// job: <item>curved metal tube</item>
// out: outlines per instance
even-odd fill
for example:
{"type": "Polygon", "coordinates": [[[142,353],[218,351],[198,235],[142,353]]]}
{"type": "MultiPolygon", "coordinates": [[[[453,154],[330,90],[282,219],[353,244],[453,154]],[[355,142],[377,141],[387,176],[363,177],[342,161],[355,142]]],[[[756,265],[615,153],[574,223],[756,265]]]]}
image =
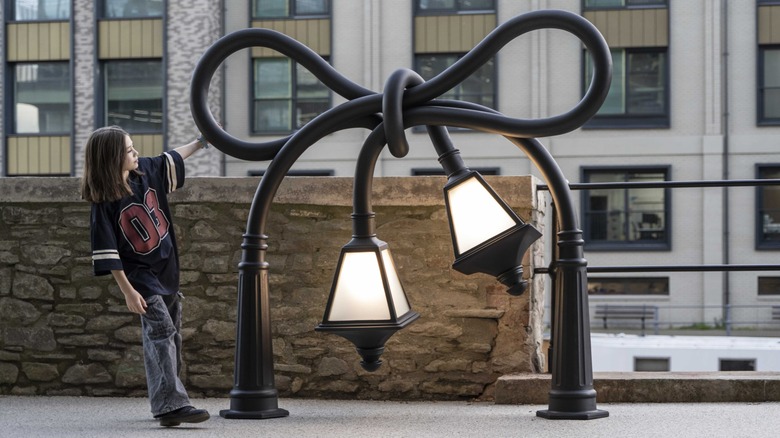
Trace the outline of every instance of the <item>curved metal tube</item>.
{"type": "MultiPolygon", "coordinates": [[[[435,78],[406,90],[403,94],[403,107],[419,105],[443,94],[464,80],[490,59],[504,46],[518,36],[534,30],[553,28],[567,31],[581,40],[593,57],[594,71],[591,84],[580,102],[566,113],[542,119],[518,119],[496,114],[482,118],[477,129],[514,137],[542,137],[562,134],[578,128],[594,115],[608,94],[611,75],[611,56],[607,44],[596,28],[581,16],[565,11],[534,11],[516,17],[500,25],[467,54],[435,78]]],[[[220,128],[209,109],[207,100],[210,81],[219,66],[230,54],[242,49],[259,46],[277,50],[305,67],[333,91],[350,100],[367,97],[365,114],[381,113],[385,98],[354,83],[339,73],[317,54],[297,41],[278,32],[266,29],[244,29],[223,37],[206,51],[194,70],[190,95],[190,106],[196,124],[207,140],[224,153],[244,160],[261,161],[273,159],[290,137],[255,144],[235,138],[220,128]]],[[[434,124],[460,126],[475,117],[473,110],[451,108],[438,113],[440,121],[434,124]]]]}

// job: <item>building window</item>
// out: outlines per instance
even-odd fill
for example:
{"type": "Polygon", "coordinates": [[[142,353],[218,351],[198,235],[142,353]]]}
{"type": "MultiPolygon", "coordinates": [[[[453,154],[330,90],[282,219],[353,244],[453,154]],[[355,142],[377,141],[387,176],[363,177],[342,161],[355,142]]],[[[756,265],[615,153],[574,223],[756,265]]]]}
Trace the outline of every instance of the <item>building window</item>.
{"type": "Polygon", "coordinates": [[[110,125],[119,125],[129,132],[134,133],[163,133],[163,67],[161,60],[123,60],[121,61],[107,61],[104,65],[105,87],[105,124],[110,125]]]}
{"type": "Polygon", "coordinates": [[[252,10],[253,18],[285,18],[296,17],[319,16],[325,16],[329,15],[330,7],[330,0],[254,0],[252,4],[252,10]]]}
{"type": "MultiPolygon", "coordinates": [[[[668,225],[670,216],[670,196],[668,189],[656,188],[598,188],[583,191],[582,197],[584,217],[584,234],[588,249],[603,250],[668,250],[670,246],[668,225]]],[[[667,181],[669,172],[669,167],[647,168],[584,168],[582,180],[586,183],[613,183],[667,181]]]]}
{"type": "Polygon", "coordinates": [[[780,124],[780,47],[775,46],[773,47],[759,47],[759,68],[758,103],[758,120],[759,124],[773,125],[780,124]]]}
{"type": "Polygon", "coordinates": [[[16,0],[12,3],[14,10],[14,20],[19,21],[45,21],[66,20],[70,18],[71,8],[71,0],[16,0]]]}
{"type": "Polygon", "coordinates": [[[670,371],[670,358],[667,357],[663,358],[634,357],[634,372],[666,372],[670,371]]]}
{"type": "MultiPolygon", "coordinates": [[[[301,169],[299,170],[293,169],[287,171],[286,176],[313,177],[319,177],[334,176],[335,174],[334,170],[330,169],[301,169]]],[[[254,177],[261,177],[265,175],[266,171],[265,169],[261,170],[247,170],[247,176],[254,177]]]]}
{"type": "MultiPolygon", "coordinates": [[[[471,102],[491,108],[495,108],[496,92],[495,86],[496,82],[496,72],[494,58],[488,61],[468,78],[444,94],[439,98],[471,102]]],[[[452,65],[464,55],[460,54],[417,54],[415,58],[415,69],[426,81],[431,79],[452,65]]]]}
{"type": "Polygon", "coordinates": [[[756,371],[756,359],[720,359],[719,371],[756,371]]]}
{"type": "MultiPolygon", "coordinates": [[[[780,249],[780,186],[774,185],[769,186],[760,186],[756,188],[757,192],[757,239],[756,248],[760,248],[780,249]]],[[[780,179],[780,165],[759,165],[757,168],[758,179],[780,179]]]]}
{"type": "MultiPolygon", "coordinates": [[[[584,127],[590,128],[656,128],[669,127],[668,92],[668,72],[666,48],[654,49],[627,49],[611,49],[613,64],[613,77],[607,98],[597,113],[584,127]]],[[[592,75],[592,59],[586,51],[586,76],[585,84],[589,85],[592,75]]]]}
{"type": "Polygon", "coordinates": [[[20,63],[15,65],[12,71],[13,76],[14,122],[14,133],[19,134],[55,134],[69,133],[71,129],[71,113],[70,108],[71,84],[69,64],[65,62],[47,62],[43,63],[20,63]]]}
{"type": "Polygon", "coordinates": [[[588,293],[591,295],[669,295],[669,277],[652,277],[630,278],[619,277],[615,278],[594,278],[588,277],[588,293]]]}
{"type": "Polygon", "coordinates": [[[583,5],[584,9],[615,9],[630,8],[653,7],[658,7],[667,6],[667,0],[583,0],[583,5]]]}
{"type": "Polygon", "coordinates": [[[758,277],[758,296],[780,296],[780,277],[758,277]]]}
{"type": "Polygon", "coordinates": [[[463,13],[478,12],[482,13],[495,11],[495,0],[417,0],[415,3],[417,15],[428,14],[434,15],[463,13]]]}
{"type": "Polygon", "coordinates": [[[329,109],[330,105],[330,91],[311,72],[287,58],[256,58],[254,62],[253,94],[254,98],[253,113],[253,131],[257,133],[267,133],[288,132],[300,128],[315,117],[329,109]]]}
{"type": "MultiPolygon", "coordinates": [[[[411,170],[411,176],[447,176],[442,168],[415,168],[411,170]]],[[[483,175],[500,175],[500,168],[496,167],[471,167],[468,169],[478,172],[483,175]]]]}
{"type": "Polygon", "coordinates": [[[103,0],[103,16],[106,18],[116,18],[120,19],[129,18],[135,18],[162,17],[165,10],[164,0],[103,0]]]}

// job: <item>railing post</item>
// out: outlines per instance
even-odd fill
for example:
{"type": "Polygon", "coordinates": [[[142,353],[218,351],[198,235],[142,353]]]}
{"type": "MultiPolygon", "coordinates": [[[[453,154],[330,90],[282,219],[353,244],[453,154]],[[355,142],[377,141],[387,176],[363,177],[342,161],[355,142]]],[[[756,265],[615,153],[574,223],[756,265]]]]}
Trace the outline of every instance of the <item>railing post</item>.
{"type": "Polygon", "coordinates": [[[729,304],[725,304],[724,307],[724,313],[725,319],[724,323],[726,331],[726,335],[731,337],[731,305],[729,304]]]}

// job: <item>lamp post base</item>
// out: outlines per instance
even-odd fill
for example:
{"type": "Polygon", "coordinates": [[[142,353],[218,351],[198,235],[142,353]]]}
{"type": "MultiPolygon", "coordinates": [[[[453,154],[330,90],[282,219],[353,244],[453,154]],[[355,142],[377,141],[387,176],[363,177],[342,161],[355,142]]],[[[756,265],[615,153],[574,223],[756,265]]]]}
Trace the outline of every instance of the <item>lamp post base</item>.
{"type": "Polygon", "coordinates": [[[220,416],[227,419],[264,419],[277,418],[289,416],[289,411],[279,408],[259,411],[244,411],[229,409],[220,411],[220,416]]]}
{"type": "Polygon", "coordinates": [[[220,416],[227,419],[266,419],[284,417],[289,415],[288,411],[278,407],[278,398],[276,389],[272,388],[245,390],[235,388],[231,391],[230,408],[220,411],[220,416]]]}
{"type": "Polygon", "coordinates": [[[537,416],[542,418],[556,420],[556,419],[571,420],[588,420],[609,417],[609,412],[604,410],[597,410],[578,412],[555,411],[551,410],[541,410],[537,411],[537,416]]]}

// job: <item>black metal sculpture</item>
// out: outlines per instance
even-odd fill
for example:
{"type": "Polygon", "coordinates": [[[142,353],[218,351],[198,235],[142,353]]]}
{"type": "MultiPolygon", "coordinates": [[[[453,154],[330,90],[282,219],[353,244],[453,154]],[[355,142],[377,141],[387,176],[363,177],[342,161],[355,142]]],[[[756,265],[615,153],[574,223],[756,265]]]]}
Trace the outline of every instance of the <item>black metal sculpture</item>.
{"type": "MultiPolygon", "coordinates": [[[[611,78],[611,58],[608,46],[596,28],[581,16],[565,11],[535,11],[518,16],[500,25],[473,49],[445,71],[425,82],[408,70],[398,70],[387,82],[384,94],[375,93],[348,80],[310,49],[289,37],[268,29],[244,29],[223,37],[207,50],[196,66],[192,79],[191,108],[196,124],[207,140],[224,153],[244,160],[271,161],[252,202],[242,245],[242,259],[239,265],[237,341],[235,361],[235,384],[230,393],[230,409],[220,412],[226,418],[269,418],[289,415],[287,411],[278,407],[278,396],[274,384],[268,289],[267,237],[265,231],[268,213],[275,194],[287,172],[306,149],[328,134],[353,127],[373,130],[359,158],[355,180],[355,231],[365,238],[373,235],[373,214],[370,210],[371,179],[376,158],[386,142],[391,153],[398,158],[405,156],[409,148],[402,129],[412,126],[426,126],[441,158],[442,165],[451,177],[468,171],[448,139],[444,126],[462,127],[504,136],[522,150],[540,171],[549,188],[557,209],[558,244],[557,257],[551,265],[554,284],[552,384],[548,409],[537,413],[544,418],[586,419],[608,416],[608,412],[596,409],[596,394],[592,382],[590,335],[586,286],[586,263],[576,209],[565,177],[550,153],[534,138],[564,134],[580,127],[597,112],[607,95],[611,78]],[[580,39],[592,57],[594,69],[590,86],[581,100],[569,112],[548,118],[531,120],[511,118],[485,107],[465,102],[436,99],[471,75],[508,43],[522,34],[539,29],[561,29],[580,39]],[[207,98],[211,79],[222,62],[235,51],[256,46],[267,47],[289,57],[312,73],[325,85],[348,100],[321,114],[291,136],[264,143],[251,143],[233,137],[219,126],[208,107],[207,98]]],[[[525,287],[516,270],[502,280],[512,293],[522,293],[525,287]]],[[[377,350],[372,346],[363,358],[367,369],[378,365],[377,350]]],[[[402,321],[396,329],[412,321],[402,321]]]]}

